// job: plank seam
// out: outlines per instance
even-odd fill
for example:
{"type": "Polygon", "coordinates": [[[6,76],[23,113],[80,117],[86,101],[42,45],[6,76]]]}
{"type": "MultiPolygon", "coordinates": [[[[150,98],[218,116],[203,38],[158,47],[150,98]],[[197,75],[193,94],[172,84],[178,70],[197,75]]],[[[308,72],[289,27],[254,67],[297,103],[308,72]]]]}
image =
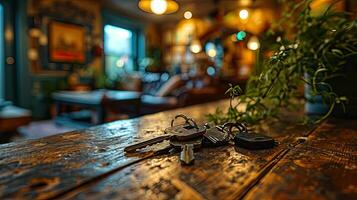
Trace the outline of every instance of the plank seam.
{"type": "MultiPolygon", "coordinates": [[[[247,184],[247,186],[240,190],[235,198],[231,198],[234,199],[240,199],[238,200],[244,199],[249,192],[256,186],[257,186],[264,177],[285,157],[291,150],[295,148],[300,144],[304,143],[307,139],[298,138],[295,142],[291,142],[293,143],[287,145],[288,147],[280,151],[266,164],[263,167],[258,173],[258,176],[256,177],[247,184]]],[[[324,124],[325,124],[325,122],[319,126],[316,126],[311,129],[304,137],[308,137],[324,124]]]]}

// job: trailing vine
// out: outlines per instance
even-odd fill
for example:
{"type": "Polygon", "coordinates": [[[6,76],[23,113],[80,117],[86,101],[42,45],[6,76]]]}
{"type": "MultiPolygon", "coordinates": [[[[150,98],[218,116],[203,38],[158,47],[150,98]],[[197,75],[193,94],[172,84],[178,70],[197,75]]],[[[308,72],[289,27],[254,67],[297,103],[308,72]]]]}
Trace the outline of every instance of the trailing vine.
{"type": "Polygon", "coordinates": [[[229,121],[238,121],[250,124],[256,123],[267,118],[276,117],[281,108],[294,107],[296,100],[299,96],[298,88],[306,84],[311,88],[311,97],[321,96],[325,104],[329,105],[329,111],[315,122],[318,123],[327,118],[332,112],[337,104],[344,106],[347,101],[347,97],[338,95],[330,83],[330,80],[341,75],[341,70],[346,63],[348,59],[357,54],[357,20],[348,20],[348,13],[342,12],[335,12],[333,9],[333,4],[322,14],[318,16],[312,14],[310,6],[311,0],[304,0],[297,4],[291,5],[284,15],[283,19],[277,23],[279,27],[290,27],[295,34],[277,38],[278,49],[275,49],[274,55],[264,62],[260,73],[251,77],[248,81],[245,92],[238,86],[231,85],[227,92],[230,98],[230,106],[226,112],[217,108],[216,112],[207,116],[208,120],[218,124],[229,121]]]}

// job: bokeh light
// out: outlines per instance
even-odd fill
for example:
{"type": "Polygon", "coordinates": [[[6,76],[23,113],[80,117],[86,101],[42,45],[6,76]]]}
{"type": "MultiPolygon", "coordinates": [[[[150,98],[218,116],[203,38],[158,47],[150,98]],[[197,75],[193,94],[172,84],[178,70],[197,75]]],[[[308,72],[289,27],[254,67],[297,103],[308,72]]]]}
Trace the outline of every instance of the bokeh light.
{"type": "Polygon", "coordinates": [[[249,40],[247,46],[249,49],[254,51],[259,49],[260,45],[259,39],[255,36],[252,36],[249,40]]]}
{"type": "Polygon", "coordinates": [[[217,53],[216,49],[209,49],[207,53],[209,57],[213,58],[214,57],[218,54],[217,53]]]}
{"type": "Polygon", "coordinates": [[[211,66],[207,68],[207,74],[211,76],[215,75],[215,71],[216,72],[214,67],[211,66]]]}
{"type": "Polygon", "coordinates": [[[126,62],[122,59],[118,59],[116,62],[116,67],[120,68],[124,67],[125,63],[126,62]]]}
{"type": "Polygon", "coordinates": [[[205,46],[205,50],[207,55],[212,58],[216,57],[217,53],[217,50],[215,44],[212,42],[208,42],[205,46]]]}
{"type": "Polygon", "coordinates": [[[241,41],[244,40],[245,36],[246,38],[246,33],[244,31],[240,31],[236,34],[237,40],[241,41]]]}
{"type": "Polygon", "coordinates": [[[248,10],[244,9],[239,12],[239,17],[244,20],[248,18],[249,17],[249,13],[248,10]]]}
{"type": "Polygon", "coordinates": [[[190,47],[190,51],[194,53],[199,53],[202,49],[201,43],[197,40],[195,40],[191,43],[190,47]]]}
{"type": "Polygon", "coordinates": [[[191,19],[192,17],[192,12],[188,11],[187,10],[184,14],[184,18],[187,19],[191,19]]]}

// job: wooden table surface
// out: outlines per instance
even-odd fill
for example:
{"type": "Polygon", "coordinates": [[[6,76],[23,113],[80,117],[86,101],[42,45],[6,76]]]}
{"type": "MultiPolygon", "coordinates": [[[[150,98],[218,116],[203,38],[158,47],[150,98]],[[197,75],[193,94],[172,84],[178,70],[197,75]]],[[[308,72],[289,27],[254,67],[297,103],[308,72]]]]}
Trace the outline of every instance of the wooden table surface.
{"type": "Polygon", "coordinates": [[[297,113],[284,115],[281,121],[273,121],[261,126],[262,131],[278,140],[280,144],[272,150],[249,151],[230,145],[222,147],[201,149],[196,154],[196,160],[194,166],[180,166],[177,154],[150,157],[150,153],[143,155],[124,155],[123,148],[128,144],[160,134],[169,124],[171,118],[175,115],[181,113],[189,115],[203,123],[205,113],[214,111],[217,106],[226,108],[228,101],[217,102],[145,116],[140,118],[116,122],[79,131],[72,132],[40,139],[0,145],[0,199],[73,199],[213,199],[341,199],[357,199],[357,120],[332,119],[316,127],[303,126],[296,123],[297,113]]]}

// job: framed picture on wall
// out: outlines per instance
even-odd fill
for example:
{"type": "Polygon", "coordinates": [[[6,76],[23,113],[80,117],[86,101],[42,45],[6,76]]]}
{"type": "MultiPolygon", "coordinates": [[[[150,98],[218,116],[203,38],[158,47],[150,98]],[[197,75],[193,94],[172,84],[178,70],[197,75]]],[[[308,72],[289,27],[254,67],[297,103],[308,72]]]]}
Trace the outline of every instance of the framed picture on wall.
{"type": "Polygon", "coordinates": [[[77,63],[82,64],[86,62],[86,45],[85,43],[86,31],[85,27],[80,25],[55,21],[51,21],[49,25],[49,41],[48,45],[49,53],[49,58],[50,62],[65,63],[77,63]]]}

